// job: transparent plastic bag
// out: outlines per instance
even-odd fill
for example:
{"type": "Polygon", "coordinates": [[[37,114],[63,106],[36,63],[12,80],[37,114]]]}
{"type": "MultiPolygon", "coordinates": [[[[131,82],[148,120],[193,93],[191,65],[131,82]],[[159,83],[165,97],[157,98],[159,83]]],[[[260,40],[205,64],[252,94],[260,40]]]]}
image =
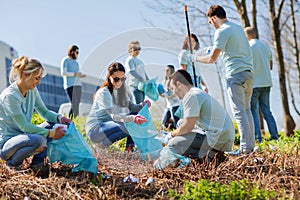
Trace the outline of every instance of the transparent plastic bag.
{"type": "Polygon", "coordinates": [[[162,147],[162,142],[158,139],[156,139],[157,133],[157,131],[152,120],[148,107],[147,103],[140,111],[138,114],[143,116],[149,121],[139,125],[133,122],[131,122],[125,123],[125,126],[133,140],[136,146],[138,151],[140,151],[141,155],[141,159],[146,160],[144,159],[149,159],[153,160],[158,157],[161,150],[163,146],[162,147]]]}
{"type": "Polygon", "coordinates": [[[191,160],[191,159],[182,155],[178,154],[175,153],[170,150],[168,146],[166,146],[161,150],[160,155],[160,157],[156,160],[155,161],[153,165],[156,169],[161,170],[167,167],[168,166],[181,168],[186,165],[190,164],[191,160]]]}
{"type": "Polygon", "coordinates": [[[148,80],[144,83],[139,83],[138,88],[140,91],[144,91],[145,95],[150,99],[154,101],[157,101],[159,97],[158,86],[156,82],[158,77],[148,80]]]}
{"type": "Polygon", "coordinates": [[[97,170],[98,163],[95,157],[94,158],[92,150],[83,137],[75,127],[74,123],[71,123],[68,128],[65,135],[62,138],[48,142],[47,152],[50,163],[57,162],[61,162],[64,164],[73,164],[75,165],[71,172],[76,172],[81,170],[88,171],[93,173],[97,173],[98,169],[97,170]]]}

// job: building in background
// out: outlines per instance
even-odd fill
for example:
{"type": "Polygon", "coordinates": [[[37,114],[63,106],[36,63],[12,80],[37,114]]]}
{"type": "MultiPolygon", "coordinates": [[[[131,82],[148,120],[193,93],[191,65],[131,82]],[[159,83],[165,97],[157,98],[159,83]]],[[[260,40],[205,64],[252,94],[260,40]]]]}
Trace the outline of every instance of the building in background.
{"type": "MultiPolygon", "coordinates": [[[[69,102],[68,98],[63,87],[63,79],[60,73],[60,68],[58,65],[57,67],[49,65],[43,63],[43,65],[47,71],[47,75],[41,80],[41,84],[37,86],[41,96],[48,109],[58,112],[61,104],[65,105],[65,110],[70,108],[66,108],[68,104],[64,104],[65,103],[69,102]]],[[[0,41],[0,92],[9,85],[9,75],[11,68],[11,64],[13,60],[18,57],[18,53],[15,49],[4,42],[0,41]]],[[[91,105],[93,96],[96,90],[98,82],[98,79],[90,76],[88,76],[82,79],[82,92],[81,103],[83,108],[87,108],[89,107],[85,105],[91,105]]],[[[90,111],[86,109],[80,115],[85,115],[90,111]]]]}

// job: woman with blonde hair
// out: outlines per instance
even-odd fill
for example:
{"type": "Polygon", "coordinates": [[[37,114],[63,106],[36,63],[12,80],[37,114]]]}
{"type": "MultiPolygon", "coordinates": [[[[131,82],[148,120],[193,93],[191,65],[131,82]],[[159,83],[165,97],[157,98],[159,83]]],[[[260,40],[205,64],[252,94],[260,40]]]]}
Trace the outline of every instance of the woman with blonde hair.
{"type": "Polygon", "coordinates": [[[139,59],[137,58],[140,53],[141,49],[140,44],[138,41],[133,41],[129,43],[128,47],[129,57],[126,59],[125,64],[126,71],[128,78],[128,83],[129,89],[134,101],[134,103],[138,104],[144,101],[145,97],[145,93],[144,92],[139,90],[138,87],[139,83],[143,83],[149,80],[148,76],[145,70],[145,66],[143,62],[139,59]]]}
{"type": "Polygon", "coordinates": [[[21,56],[13,61],[9,79],[12,84],[2,91],[0,98],[0,158],[6,161],[6,164],[9,169],[13,169],[22,164],[23,160],[33,155],[35,155],[31,163],[31,167],[44,165],[44,158],[46,157],[47,137],[54,139],[58,139],[64,136],[65,132],[61,127],[54,129],[48,129],[31,124],[31,121],[34,110],[49,122],[58,123],[71,123],[70,119],[48,110],[42,100],[36,86],[39,85],[41,80],[46,74],[45,70],[41,63],[37,60],[23,56],[21,56]]]}

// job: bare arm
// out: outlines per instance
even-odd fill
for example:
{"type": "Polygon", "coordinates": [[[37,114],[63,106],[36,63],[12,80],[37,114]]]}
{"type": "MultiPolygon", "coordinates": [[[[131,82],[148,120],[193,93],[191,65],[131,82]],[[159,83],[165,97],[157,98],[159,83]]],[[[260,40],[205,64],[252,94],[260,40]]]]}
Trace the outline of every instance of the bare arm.
{"type": "Polygon", "coordinates": [[[173,136],[183,135],[191,132],[195,126],[195,125],[197,118],[198,117],[190,117],[192,118],[187,118],[183,119],[183,121],[182,125],[177,128],[177,129],[172,132],[172,136],[175,137],[173,136]]]}
{"type": "Polygon", "coordinates": [[[203,78],[201,76],[201,80],[200,78],[201,82],[201,83],[203,90],[207,93],[208,93],[208,89],[206,83],[205,83],[203,78]]]}
{"type": "Polygon", "coordinates": [[[215,63],[217,60],[221,52],[221,50],[219,49],[213,49],[209,55],[203,56],[197,56],[195,61],[207,64],[215,63]]]}

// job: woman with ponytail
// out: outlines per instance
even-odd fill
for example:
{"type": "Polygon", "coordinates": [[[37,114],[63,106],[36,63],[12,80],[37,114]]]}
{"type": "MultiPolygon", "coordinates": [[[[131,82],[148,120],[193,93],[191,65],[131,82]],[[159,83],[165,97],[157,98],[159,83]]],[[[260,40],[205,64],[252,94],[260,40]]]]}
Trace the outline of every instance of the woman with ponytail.
{"type": "Polygon", "coordinates": [[[46,74],[45,70],[41,63],[37,60],[23,56],[21,56],[13,61],[9,77],[11,85],[2,91],[0,98],[0,158],[6,161],[6,166],[10,169],[14,169],[22,164],[23,160],[33,155],[35,155],[31,163],[31,167],[40,166],[44,165],[44,159],[46,156],[47,138],[58,139],[64,136],[65,132],[61,126],[55,129],[48,129],[32,124],[31,121],[34,110],[49,122],[66,124],[71,122],[71,119],[62,116],[47,109],[40,96],[36,86],[39,85],[41,80],[46,74]]]}

